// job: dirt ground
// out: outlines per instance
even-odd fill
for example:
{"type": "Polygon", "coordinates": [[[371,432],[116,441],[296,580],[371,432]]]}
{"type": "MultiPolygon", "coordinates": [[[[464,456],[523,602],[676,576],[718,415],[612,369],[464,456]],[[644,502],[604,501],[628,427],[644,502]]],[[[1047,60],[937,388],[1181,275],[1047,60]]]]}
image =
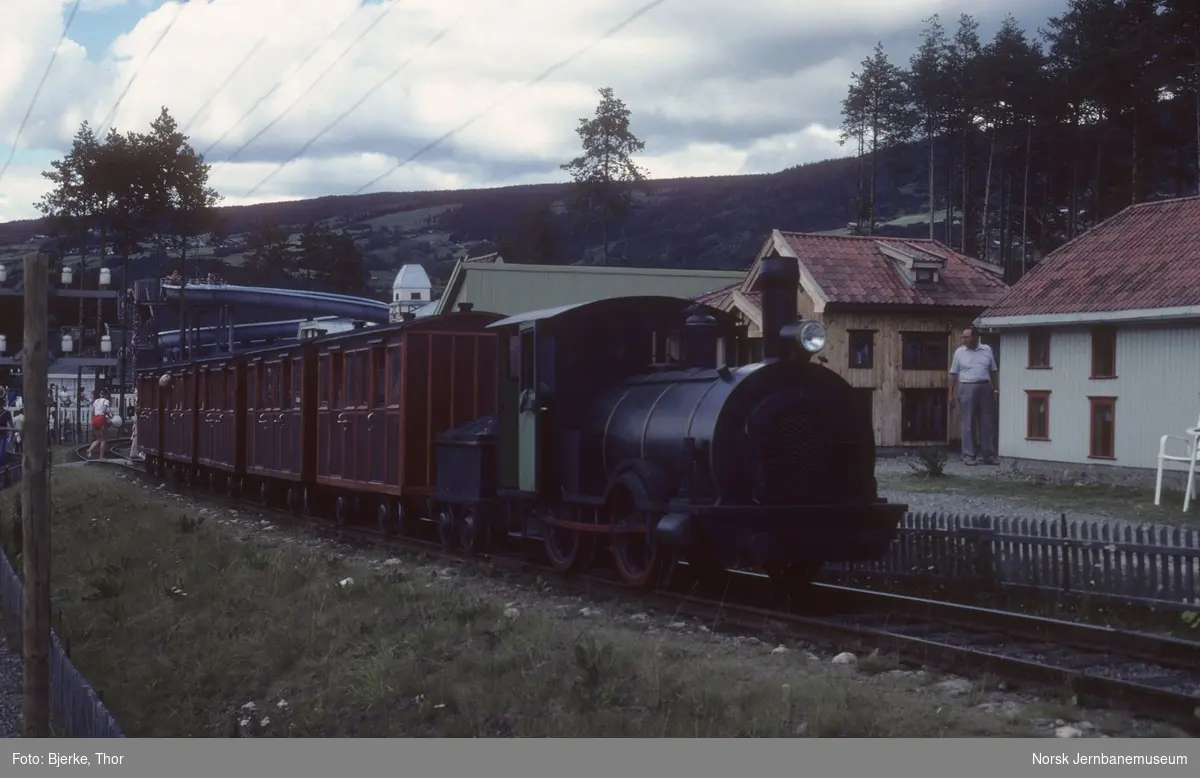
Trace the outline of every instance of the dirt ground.
{"type": "MultiPolygon", "coordinates": [[[[1172,728],[1110,712],[1080,709],[1068,700],[1032,697],[986,679],[964,679],[897,665],[887,657],[839,655],[800,644],[771,645],[747,635],[727,635],[669,613],[640,612],[625,601],[587,601],[563,593],[550,581],[536,586],[477,572],[448,560],[440,563],[351,549],[249,513],[178,496],[108,466],[93,465],[55,470],[53,595],[72,645],[72,659],[99,690],[129,736],[819,736],[824,737],[1033,736],[1185,736],[1172,728]]],[[[11,555],[15,494],[0,494],[0,530],[11,555]]]]}

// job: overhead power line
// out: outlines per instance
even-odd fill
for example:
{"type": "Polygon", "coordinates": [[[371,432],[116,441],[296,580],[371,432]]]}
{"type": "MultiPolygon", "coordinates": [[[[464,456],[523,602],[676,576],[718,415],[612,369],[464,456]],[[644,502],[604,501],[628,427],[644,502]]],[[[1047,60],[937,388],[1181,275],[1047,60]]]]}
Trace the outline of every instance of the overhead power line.
{"type": "Polygon", "coordinates": [[[321,82],[364,37],[368,34],[393,10],[404,0],[394,0],[386,6],[381,14],[349,44],[303,93],[294,100],[278,115],[245,142],[228,157],[223,161],[230,162],[235,158],[246,148],[278,122],[288,115],[290,111],[312,92],[321,82]]]}
{"type": "Polygon", "coordinates": [[[65,22],[58,42],[53,51],[50,59],[35,90],[34,94],[19,127],[8,157],[3,167],[0,171],[0,180],[1,182],[14,157],[16,149],[27,123],[38,100],[41,91],[56,60],[58,52],[66,38],[80,4],[82,0],[75,1],[65,22]]]}
{"type": "Polygon", "coordinates": [[[182,128],[181,133],[186,134],[188,130],[212,103],[215,99],[230,83],[270,36],[276,28],[272,27],[258,39],[250,50],[228,75],[215,92],[211,95],[206,100],[182,128]]]}
{"type": "Polygon", "coordinates": [[[314,144],[355,111],[375,93],[397,75],[422,54],[432,48],[477,8],[468,8],[427,42],[423,48],[407,59],[364,93],[360,99],[324,127],[315,135],[247,192],[246,197],[250,197],[271,180],[289,164],[299,158],[314,144]]]}
{"type": "Polygon", "coordinates": [[[156,50],[180,18],[188,0],[179,0],[179,5],[174,16],[160,34],[146,56],[136,69],[113,105],[110,109],[101,125],[104,129],[97,135],[102,139],[108,130],[110,122],[115,121],[117,111],[146,64],[152,57],[156,50]]]}
{"type": "Polygon", "coordinates": [[[228,128],[201,153],[206,156],[217,146],[234,130],[239,126],[261,105],[268,99],[287,81],[295,75],[341,31],[361,9],[366,4],[366,0],[361,0],[340,22],[333,30],[296,65],[291,68],[286,74],[256,100],[242,116],[228,128]]]}
{"type": "Polygon", "coordinates": [[[505,96],[497,100],[483,110],[418,150],[404,160],[357,189],[352,194],[362,194],[365,190],[393,174],[410,163],[470,126],[523,91],[543,81],[558,70],[572,63],[656,7],[668,0],[652,0],[600,36],[562,60],[552,65],[542,72],[505,96]]]}

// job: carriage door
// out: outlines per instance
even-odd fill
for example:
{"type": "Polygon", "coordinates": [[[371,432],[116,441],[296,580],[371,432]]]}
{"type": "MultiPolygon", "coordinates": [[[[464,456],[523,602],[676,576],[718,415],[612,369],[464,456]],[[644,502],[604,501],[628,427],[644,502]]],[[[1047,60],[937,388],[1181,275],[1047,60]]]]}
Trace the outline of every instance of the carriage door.
{"type": "Polygon", "coordinates": [[[536,492],[539,485],[538,473],[539,455],[540,399],[537,395],[537,353],[536,322],[521,324],[520,339],[520,371],[518,413],[518,451],[519,489],[528,492],[536,492]]]}
{"type": "Polygon", "coordinates": [[[245,420],[246,466],[247,470],[256,471],[260,468],[259,439],[258,430],[260,426],[258,422],[259,410],[261,406],[261,362],[257,361],[247,363],[245,368],[247,385],[245,420]]]}
{"type": "Polygon", "coordinates": [[[388,373],[385,347],[381,345],[372,347],[370,352],[371,368],[368,384],[370,392],[369,402],[370,408],[366,417],[369,442],[369,480],[374,483],[384,483],[386,474],[387,436],[388,426],[386,406],[388,373]]]}

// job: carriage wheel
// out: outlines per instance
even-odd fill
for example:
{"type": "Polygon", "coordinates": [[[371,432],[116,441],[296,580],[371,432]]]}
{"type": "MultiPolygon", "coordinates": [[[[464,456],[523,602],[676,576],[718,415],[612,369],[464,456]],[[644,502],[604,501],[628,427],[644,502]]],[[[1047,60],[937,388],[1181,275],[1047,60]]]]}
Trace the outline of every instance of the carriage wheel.
{"type": "Polygon", "coordinates": [[[456,523],[453,507],[446,505],[437,509],[436,518],[439,539],[444,550],[449,550],[454,546],[456,523]]]}
{"type": "Polygon", "coordinates": [[[339,525],[347,525],[350,515],[350,505],[349,498],[344,495],[338,495],[335,502],[335,519],[339,525]]]}
{"type": "Polygon", "coordinates": [[[294,514],[299,516],[302,511],[302,500],[299,488],[294,486],[288,488],[286,495],[286,499],[288,510],[294,514]]]}
{"type": "Polygon", "coordinates": [[[269,484],[265,481],[260,485],[259,496],[259,502],[265,507],[270,505],[271,497],[271,489],[269,484]]]}
{"type": "Polygon", "coordinates": [[[463,550],[470,554],[481,554],[486,552],[491,544],[491,526],[485,521],[481,520],[474,510],[468,508],[463,511],[458,523],[459,537],[460,544],[463,550]]]}
{"type": "Polygon", "coordinates": [[[208,484],[207,487],[209,491],[213,492],[217,492],[217,474],[214,472],[209,472],[207,480],[208,484]]]}
{"type": "Polygon", "coordinates": [[[378,506],[377,513],[377,528],[380,533],[390,537],[398,531],[400,507],[397,502],[394,507],[385,500],[378,506]]]}
{"type": "MultiPolygon", "coordinates": [[[[645,531],[616,533],[612,537],[612,550],[615,563],[622,580],[628,585],[635,588],[649,588],[655,583],[661,566],[661,561],[658,547],[650,542],[645,531]]],[[[610,513],[613,525],[617,527],[630,526],[648,526],[649,518],[648,514],[618,503],[610,513]]]]}

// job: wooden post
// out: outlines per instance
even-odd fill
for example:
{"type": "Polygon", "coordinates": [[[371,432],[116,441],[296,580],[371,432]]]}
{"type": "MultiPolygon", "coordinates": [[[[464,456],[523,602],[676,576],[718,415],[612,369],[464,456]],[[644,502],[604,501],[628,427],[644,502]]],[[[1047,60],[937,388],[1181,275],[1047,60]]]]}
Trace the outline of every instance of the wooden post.
{"type": "Polygon", "coordinates": [[[24,628],[23,632],[24,688],[23,737],[40,738],[49,737],[50,716],[49,701],[50,603],[49,453],[47,408],[49,355],[48,332],[48,293],[49,259],[47,254],[26,254],[24,268],[24,309],[23,396],[25,403],[22,492],[24,592],[24,628]]]}

